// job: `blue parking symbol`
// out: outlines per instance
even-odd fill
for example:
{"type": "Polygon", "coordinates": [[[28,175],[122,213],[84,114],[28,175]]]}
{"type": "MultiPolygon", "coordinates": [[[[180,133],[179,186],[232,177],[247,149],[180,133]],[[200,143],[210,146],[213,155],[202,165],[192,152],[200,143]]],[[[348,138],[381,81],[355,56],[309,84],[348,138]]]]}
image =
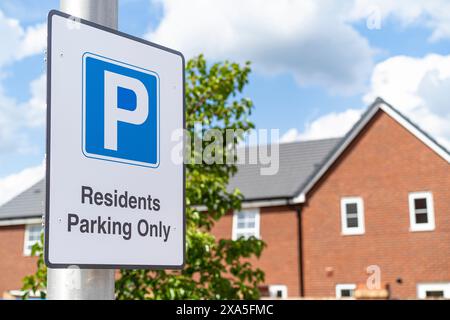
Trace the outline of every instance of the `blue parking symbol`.
{"type": "Polygon", "coordinates": [[[156,73],[92,54],[85,54],[83,58],[83,88],[84,92],[83,115],[83,153],[88,157],[150,167],[158,167],[159,161],[159,79],[156,73]]]}

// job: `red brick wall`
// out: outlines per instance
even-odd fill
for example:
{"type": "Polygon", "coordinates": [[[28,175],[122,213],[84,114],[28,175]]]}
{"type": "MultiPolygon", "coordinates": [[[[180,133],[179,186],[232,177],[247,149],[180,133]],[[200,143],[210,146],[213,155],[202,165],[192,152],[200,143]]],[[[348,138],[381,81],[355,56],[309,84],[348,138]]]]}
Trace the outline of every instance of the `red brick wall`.
{"type": "Polygon", "coordinates": [[[0,299],[5,291],[21,289],[22,285],[22,278],[27,275],[32,274],[36,269],[36,257],[27,257],[23,255],[24,247],[24,235],[25,229],[24,225],[19,225],[15,226],[1,226],[0,229],[0,299]]]}
{"type": "Polygon", "coordinates": [[[392,298],[416,298],[416,283],[423,282],[450,281],[450,168],[449,164],[386,114],[380,111],[366,129],[307,197],[308,201],[303,211],[305,295],[314,297],[335,296],[335,283],[366,283],[367,275],[365,269],[370,265],[378,265],[381,269],[381,281],[390,285],[392,298]],[[435,231],[423,232],[409,232],[408,192],[429,191],[433,192],[436,227],[435,231]],[[356,236],[341,236],[340,198],[344,196],[359,196],[363,198],[365,215],[365,234],[356,236]],[[397,278],[402,278],[402,284],[395,283],[397,278]],[[334,271],[330,274],[325,273],[327,268],[334,271]]]}
{"type": "MultiPolygon", "coordinates": [[[[288,296],[299,296],[299,257],[298,234],[298,220],[296,210],[288,207],[273,207],[269,208],[261,208],[260,215],[260,230],[261,238],[267,245],[262,255],[259,260],[252,260],[253,265],[262,269],[265,273],[265,284],[282,284],[288,286],[288,296]]],[[[228,214],[217,223],[213,229],[213,234],[219,238],[231,238],[232,234],[232,215],[228,214]]]]}

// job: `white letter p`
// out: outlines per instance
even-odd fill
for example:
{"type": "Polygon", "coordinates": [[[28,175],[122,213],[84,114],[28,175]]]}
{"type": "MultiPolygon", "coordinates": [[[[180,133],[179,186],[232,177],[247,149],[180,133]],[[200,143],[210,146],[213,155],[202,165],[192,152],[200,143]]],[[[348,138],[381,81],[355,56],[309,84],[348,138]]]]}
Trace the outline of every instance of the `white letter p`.
{"type": "Polygon", "coordinates": [[[119,121],[137,125],[143,124],[147,119],[149,110],[148,101],[149,99],[147,90],[143,83],[137,79],[129,77],[108,71],[105,71],[104,76],[105,78],[104,83],[105,87],[104,94],[104,148],[117,151],[117,145],[118,135],[117,124],[119,121]],[[127,110],[118,107],[118,87],[126,88],[133,91],[136,96],[136,108],[133,110],[127,110]]]}

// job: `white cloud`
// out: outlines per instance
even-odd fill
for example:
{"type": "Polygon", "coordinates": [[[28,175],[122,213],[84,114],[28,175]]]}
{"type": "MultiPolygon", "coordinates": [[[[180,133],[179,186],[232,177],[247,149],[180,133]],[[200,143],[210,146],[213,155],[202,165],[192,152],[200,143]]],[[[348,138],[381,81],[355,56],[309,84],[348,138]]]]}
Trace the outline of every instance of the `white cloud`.
{"type": "MultiPolygon", "coordinates": [[[[17,20],[6,17],[0,9],[0,127],[0,157],[7,159],[12,154],[27,154],[35,148],[30,143],[27,128],[42,127],[45,121],[46,78],[44,73],[29,84],[30,96],[29,101],[19,102],[6,93],[3,84],[4,79],[3,71],[6,66],[23,59],[43,52],[46,45],[46,24],[40,24],[24,29],[17,20]]],[[[0,204],[4,203],[36,182],[44,176],[45,166],[43,162],[37,166],[28,168],[0,179],[0,204]]]]}
{"type": "Polygon", "coordinates": [[[26,117],[26,122],[28,126],[33,127],[42,126],[45,124],[46,100],[46,75],[42,74],[40,77],[34,80],[30,84],[30,90],[31,96],[29,100],[25,104],[20,107],[24,109],[24,114],[26,117]]]}
{"type": "Polygon", "coordinates": [[[281,142],[279,143],[287,143],[299,140],[298,135],[299,137],[299,133],[298,129],[294,128],[292,128],[282,135],[279,141],[281,142]]]}
{"type": "Polygon", "coordinates": [[[272,74],[291,73],[300,85],[320,85],[335,93],[353,93],[367,90],[366,82],[373,66],[372,58],[377,49],[371,48],[366,39],[356,32],[352,25],[354,22],[379,18],[382,28],[385,20],[391,17],[404,26],[419,25],[430,29],[430,41],[436,41],[450,38],[450,2],[446,0],[345,0],[339,1],[317,0],[281,0],[263,2],[259,0],[189,0],[153,0],[163,7],[163,16],[158,27],[145,36],[155,42],[179,49],[188,57],[201,53],[213,60],[231,59],[240,61],[249,60],[253,62],[256,70],[272,74]]]}
{"type": "Polygon", "coordinates": [[[14,99],[5,94],[0,82],[0,154],[4,156],[9,153],[17,152],[21,154],[27,153],[34,148],[29,144],[26,129],[28,128],[43,127],[45,120],[46,100],[45,102],[46,92],[45,88],[46,84],[46,78],[44,73],[40,77],[32,81],[29,88],[30,92],[30,99],[20,104],[14,99]]]}
{"type": "Polygon", "coordinates": [[[431,54],[421,58],[416,58],[405,56],[398,56],[390,58],[378,64],[374,69],[371,80],[371,89],[364,97],[364,103],[370,103],[376,96],[380,96],[408,117],[420,127],[429,133],[442,144],[450,149],[450,109],[448,101],[448,97],[450,90],[450,55],[446,56],[431,54]]]}
{"type": "Polygon", "coordinates": [[[43,52],[46,45],[46,24],[38,24],[24,29],[17,20],[6,17],[0,9],[0,117],[0,150],[2,157],[9,153],[13,152],[26,153],[34,148],[29,145],[27,134],[24,129],[28,128],[39,127],[43,126],[45,122],[46,94],[46,79],[44,74],[30,83],[30,97],[28,101],[22,102],[17,101],[6,93],[3,86],[3,81],[7,81],[3,74],[3,69],[10,64],[30,56],[43,52]]]}
{"type": "Polygon", "coordinates": [[[40,165],[28,168],[25,169],[17,173],[12,174],[0,179],[0,206],[6,202],[23,191],[30,187],[44,177],[45,171],[45,165],[44,160],[40,165]]]}
{"type": "Polygon", "coordinates": [[[33,26],[27,28],[22,37],[18,53],[18,59],[20,59],[37,54],[43,53],[46,47],[47,28],[47,24],[44,23],[33,26]]]}
{"type": "MultiPolygon", "coordinates": [[[[450,88],[450,55],[446,56],[431,54],[421,58],[416,58],[405,56],[396,56],[388,59],[376,65],[372,73],[370,90],[363,98],[364,104],[369,105],[379,96],[383,98],[448,149],[450,149],[450,109],[448,99],[450,88]]],[[[343,136],[359,118],[364,109],[349,109],[340,113],[333,112],[320,117],[307,124],[305,130],[301,132],[294,128],[287,131],[280,139],[283,142],[343,136]]]]}
{"type": "Polygon", "coordinates": [[[291,73],[301,85],[323,85],[332,92],[349,93],[357,92],[363,88],[372,67],[372,56],[374,52],[370,47],[366,39],[358,34],[346,21],[346,14],[351,8],[352,2],[332,2],[324,0],[306,0],[302,1],[280,0],[263,3],[259,0],[218,0],[214,1],[202,0],[169,0],[162,3],[164,13],[161,22],[157,28],[148,33],[146,37],[155,42],[179,49],[188,57],[201,53],[213,60],[220,59],[251,60],[258,71],[270,73],[291,73]]]}
{"type": "Polygon", "coordinates": [[[305,130],[301,132],[295,128],[289,130],[280,138],[280,142],[290,142],[300,140],[311,140],[344,136],[357,121],[364,110],[362,109],[349,109],[342,112],[334,112],[326,114],[306,124],[305,130]]]}
{"type": "Polygon", "coordinates": [[[14,60],[21,42],[22,37],[24,32],[17,20],[5,17],[2,11],[0,11],[0,67],[14,60]]]}
{"type": "Polygon", "coordinates": [[[11,63],[39,53],[43,53],[46,46],[46,24],[40,24],[23,29],[18,20],[6,17],[0,9],[0,68],[11,63]]]}

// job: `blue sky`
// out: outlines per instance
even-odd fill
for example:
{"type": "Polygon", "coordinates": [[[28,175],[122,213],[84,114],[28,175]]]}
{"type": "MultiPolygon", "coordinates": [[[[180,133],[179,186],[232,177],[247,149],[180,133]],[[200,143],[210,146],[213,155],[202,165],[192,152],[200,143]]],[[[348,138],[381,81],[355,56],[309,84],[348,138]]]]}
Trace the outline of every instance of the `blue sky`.
{"type": "MultiPolygon", "coordinates": [[[[178,49],[188,57],[203,52],[211,62],[226,59],[238,61],[252,60],[254,70],[244,94],[254,101],[256,107],[251,117],[257,128],[279,128],[282,142],[306,139],[315,139],[343,135],[351,126],[374,97],[380,95],[416,122],[448,148],[450,139],[450,108],[442,104],[450,87],[450,4],[443,0],[417,1],[354,0],[336,1],[324,0],[272,1],[263,6],[256,0],[219,0],[213,1],[191,0],[120,0],[119,27],[121,31],[178,49]]],[[[59,0],[1,0],[0,5],[0,121],[0,190],[0,202],[43,174],[43,162],[45,144],[44,97],[45,71],[44,56],[46,16],[49,10],[58,8],[59,0]]]]}

